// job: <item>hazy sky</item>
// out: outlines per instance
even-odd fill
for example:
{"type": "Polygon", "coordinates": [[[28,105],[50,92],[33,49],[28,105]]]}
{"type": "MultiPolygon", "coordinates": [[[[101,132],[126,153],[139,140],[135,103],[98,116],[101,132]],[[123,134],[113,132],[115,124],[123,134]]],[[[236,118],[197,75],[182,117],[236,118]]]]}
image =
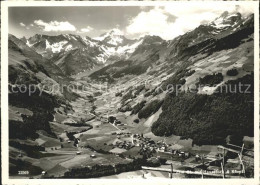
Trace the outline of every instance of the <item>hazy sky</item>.
{"type": "Polygon", "coordinates": [[[206,23],[213,20],[225,11],[233,12],[238,11],[242,13],[245,16],[253,12],[253,5],[239,5],[239,2],[235,2],[231,5],[225,5],[223,2],[218,5],[210,3],[204,3],[203,6],[196,4],[188,3],[190,4],[174,4],[170,6],[162,7],[164,6],[156,7],[152,6],[148,7],[132,6],[125,7],[121,6],[103,7],[102,6],[96,7],[9,7],[9,33],[13,34],[19,38],[23,36],[29,37],[37,33],[51,35],[56,35],[66,33],[71,33],[86,36],[95,37],[114,28],[118,28],[129,38],[135,38],[147,34],[154,35],[158,35],[165,39],[171,39],[188,31],[193,29],[202,23],[206,23]]]}

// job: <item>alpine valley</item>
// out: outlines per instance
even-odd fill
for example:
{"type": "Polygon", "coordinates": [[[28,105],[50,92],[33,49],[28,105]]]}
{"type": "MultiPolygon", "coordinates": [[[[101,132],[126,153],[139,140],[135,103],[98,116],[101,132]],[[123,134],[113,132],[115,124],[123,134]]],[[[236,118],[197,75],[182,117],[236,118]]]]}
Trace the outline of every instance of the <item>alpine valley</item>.
{"type": "MultiPolygon", "coordinates": [[[[254,14],[244,17],[239,13],[225,12],[211,23],[203,24],[192,30],[171,40],[164,40],[158,36],[147,35],[135,40],[126,38],[120,30],[114,29],[96,38],[71,34],[62,34],[54,36],[37,34],[29,38],[18,38],[10,33],[8,43],[9,93],[9,174],[14,178],[18,176],[20,171],[29,171],[23,176],[29,178],[91,178],[104,176],[118,178],[141,175],[142,166],[170,168],[167,162],[172,161],[174,169],[185,170],[193,169],[221,170],[221,163],[204,163],[212,156],[217,157],[219,150],[218,145],[225,146],[232,144],[246,148],[244,156],[246,177],[253,177],[253,159],[250,153],[253,149],[254,123],[254,14]],[[197,156],[206,156],[203,162],[197,160],[197,156]],[[33,83],[35,88],[33,93],[28,92],[33,83]],[[176,150],[181,155],[173,155],[176,150]],[[185,152],[185,159],[180,152],[185,152]]],[[[239,158],[231,152],[226,152],[226,169],[238,169],[242,165],[230,162],[239,158]]],[[[169,177],[167,172],[150,172],[150,176],[169,177]]],[[[176,178],[191,177],[186,174],[176,173],[176,178]]]]}

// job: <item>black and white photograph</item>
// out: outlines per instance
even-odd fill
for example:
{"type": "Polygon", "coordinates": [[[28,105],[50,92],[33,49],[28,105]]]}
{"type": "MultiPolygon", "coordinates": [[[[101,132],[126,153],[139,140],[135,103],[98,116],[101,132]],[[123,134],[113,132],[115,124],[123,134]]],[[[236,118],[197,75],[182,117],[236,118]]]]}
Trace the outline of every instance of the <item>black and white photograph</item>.
{"type": "Polygon", "coordinates": [[[1,11],[2,21],[6,21],[6,32],[2,33],[2,48],[7,47],[1,55],[7,59],[1,61],[1,87],[2,119],[2,134],[7,137],[2,140],[7,156],[1,159],[6,163],[5,172],[9,179],[51,179],[131,179],[166,180],[170,182],[176,179],[230,179],[259,180],[259,122],[256,118],[259,114],[258,102],[259,82],[259,62],[259,41],[257,37],[260,25],[254,21],[259,21],[258,4],[254,2],[242,2],[238,1],[220,2],[203,2],[131,3],[91,4],[79,6],[67,5],[60,2],[59,6],[40,5],[4,6],[5,12],[1,11]]]}

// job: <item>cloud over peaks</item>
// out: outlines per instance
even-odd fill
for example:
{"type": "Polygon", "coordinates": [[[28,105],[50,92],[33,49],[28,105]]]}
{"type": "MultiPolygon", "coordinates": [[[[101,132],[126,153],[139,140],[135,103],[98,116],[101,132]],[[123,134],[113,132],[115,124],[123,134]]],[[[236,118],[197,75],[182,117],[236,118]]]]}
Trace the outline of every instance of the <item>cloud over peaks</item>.
{"type": "Polygon", "coordinates": [[[199,5],[196,3],[188,3],[180,3],[167,6],[157,7],[146,9],[143,6],[140,13],[137,16],[130,19],[128,26],[126,27],[126,31],[128,35],[136,37],[143,35],[157,35],[167,40],[172,39],[189,31],[196,28],[201,24],[205,24],[211,22],[217,17],[221,15],[224,11],[233,12],[240,12],[244,16],[246,16],[254,11],[251,5],[245,6],[239,5],[239,3],[233,4],[226,4],[203,3],[203,6],[199,5]]]}
{"type": "Polygon", "coordinates": [[[27,26],[22,22],[20,22],[19,25],[23,27],[27,26]]]}
{"type": "Polygon", "coordinates": [[[44,31],[48,32],[55,31],[53,32],[62,31],[76,31],[76,30],[75,26],[68,22],[67,21],[65,22],[52,21],[48,23],[41,20],[35,20],[34,23],[36,25],[42,29],[44,31]]]}
{"type": "Polygon", "coordinates": [[[88,26],[85,28],[83,28],[79,31],[87,33],[88,32],[92,31],[94,29],[92,27],[88,26]]]}

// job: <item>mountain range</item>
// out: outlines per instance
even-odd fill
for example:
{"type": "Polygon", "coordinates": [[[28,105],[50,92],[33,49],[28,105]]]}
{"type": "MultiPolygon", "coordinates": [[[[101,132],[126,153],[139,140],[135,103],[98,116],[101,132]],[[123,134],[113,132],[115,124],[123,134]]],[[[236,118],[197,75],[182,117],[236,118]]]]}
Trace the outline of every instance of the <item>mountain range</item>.
{"type": "Polygon", "coordinates": [[[249,24],[252,17],[242,18],[240,13],[229,14],[228,12],[224,12],[222,15],[209,24],[205,24],[198,27],[194,30],[167,42],[157,36],[146,36],[135,40],[127,39],[120,30],[114,29],[98,37],[94,38],[84,37],[71,34],[63,34],[56,36],[41,35],[37,34],[27,39],[24,37],[20,40],[23,42],[29,47],[44,58],[47,59],[57,66],[67,75],[74,75],[86,71],[90,71],[98,66],[101,67],[115,61],[135,58],[134,55],[144,51],[148,48],[148,50],[154,48],[154,49],[163,51],[165,55],[173,53],[177,55],[179,49],[190,48],[204,41],[208,42],[213,39],[216,40],[238,31],[249,24]],[[173,48],[173,51],[168,51],[168,48],[173,48]],[[156,46],[157,44],[161,46],[156,46]]]}

